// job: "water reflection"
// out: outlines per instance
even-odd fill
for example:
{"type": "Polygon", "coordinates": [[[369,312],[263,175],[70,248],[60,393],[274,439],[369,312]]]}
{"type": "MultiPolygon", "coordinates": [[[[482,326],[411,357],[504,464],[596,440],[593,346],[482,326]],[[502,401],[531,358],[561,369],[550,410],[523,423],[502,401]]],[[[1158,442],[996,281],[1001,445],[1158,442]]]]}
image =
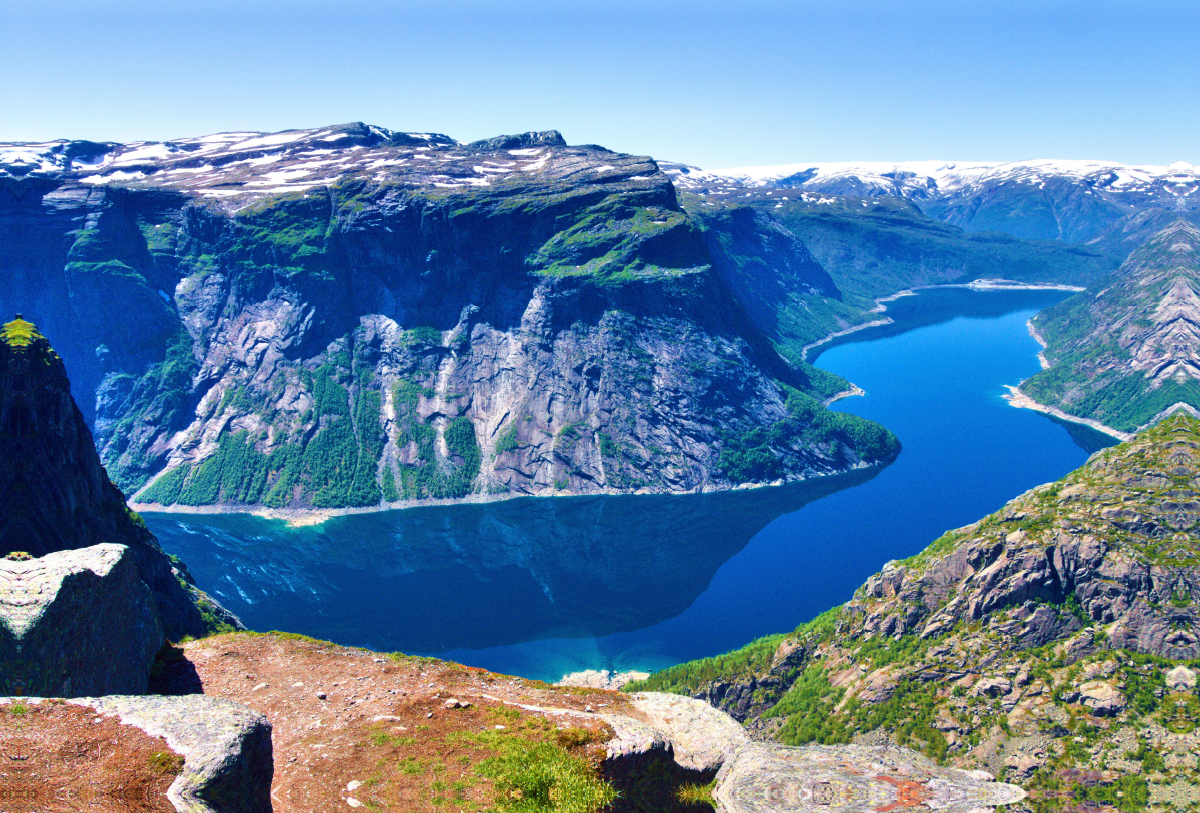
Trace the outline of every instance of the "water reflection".
{"type": "Polygon", "coordinates": [[[549,638],[598,637],[645,628],[683,613],[708,586],[717,570],[775,518],[839,490],[867,482],[877,474],[876,469],[780,487],[697,495],[590,497],[512,500],[498,503],[421,508],[341,517],[311,528],[296,528],[251,516],[146,514],[145,518],[166,549],[183,557],[200,583],[255,629],[284,629],[373,649],[433,653],[456,649],[480,649],[549,638]]]}

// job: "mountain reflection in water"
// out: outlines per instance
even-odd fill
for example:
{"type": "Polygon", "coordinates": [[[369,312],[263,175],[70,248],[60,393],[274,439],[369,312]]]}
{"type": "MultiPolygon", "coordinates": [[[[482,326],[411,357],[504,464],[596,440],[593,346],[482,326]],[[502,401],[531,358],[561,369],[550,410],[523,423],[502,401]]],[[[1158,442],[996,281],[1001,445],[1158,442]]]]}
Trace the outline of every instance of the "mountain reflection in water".
{"type": "Polygon", "coordinates": [[[715,572],[773,519],[827,495],[872,480],[878,470],[867,470],[778,487],[693,495],[648,495],[517,499],[495,503],[424,507],[334,518],[319,526],[292,528],[281,522],[245,515],[144,514],[165,549],[182,556],[197,580],[254,630],[281,629],[377,650],[434,653],[455,649],[480,649],[549,638],[597,637],[645,628],[681,614],[708,586],[715,572]]]}

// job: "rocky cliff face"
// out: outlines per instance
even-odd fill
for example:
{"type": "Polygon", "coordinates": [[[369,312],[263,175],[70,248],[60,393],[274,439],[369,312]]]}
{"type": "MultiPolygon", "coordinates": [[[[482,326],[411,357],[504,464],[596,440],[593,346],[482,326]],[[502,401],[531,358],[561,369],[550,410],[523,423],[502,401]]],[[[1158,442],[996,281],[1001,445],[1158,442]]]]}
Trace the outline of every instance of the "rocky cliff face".
{"type": "Polygon", "coordinates": [[[1120,430],[1131,432],[1177,402],[1200,409],[1200,229],[1179,219],[1156,234],[1129,257],[1117,273],[1094,284],[1092,288],[1036,316],[1032,323],[1046,343],[1044,357],[1051,367],[1020,385],[1022,390],[1036,400],[1074,415],[1095,419],[1120,430]]]}
{"type": "Polygon", "coordinates": [[[0,454],[7,463],[0,472],[0,555],[22,554],[34,557],[108,542],[127,546],[142,580],[153,594],[165,632],[174,640],[186,635],[200,635],[224,621],[236,621],[193,585],[184,565],[169,560],[139,517],[127,508],[123,495],[109,480],[95,450],[90,433],[72,397],[63,362],[35,326],[19,317],[0,328],[0,454]]]}
{"type": "Polygon", "coordinates": [[[78,389],[95,395],[93,416],[101,454],[117,482],[144,502],[302,507],[371,506],[405,499],[465,497],[470,494],[537,494],[699,490],[810,477],[889,460],[899,445],[875,424],[825,412],[820,402],[837,383],[779,355],[717,270],[702,231],[679,206],[673,185],[653,161],[592,147],[567,147],[557,133],[532,133],[463,145],[441,136],[351,126],[268,135],[240,133],[161,144],[89,145],[76,142],[9,148],[0,186],[1,259],[15,280],[0,303],[22,302],[66,350],[79,350],[78,389]]]}
{"type": "Polygon", "coordinates": [[[1179,412],[1122,445],[1095,454],[1085,466],[1060,481],[1034,489],[978,523],[946,534],[913,559],[889,563],[846,603],[788,635],[764,639],[739,652],[666,670],[630,687],[685,691],[727,710],[761,734],[791,743],[899,741],[963,767],[985,767],[1027,784],[1038,809],[1052,809],[1070,797],[1134,809],[1178,781],[1188,788],[1200,781],[1194,770],[1199,718],[1192,664],[1200,653],[1197,480],[1200,469],[1200,420],[1179,412]]]}

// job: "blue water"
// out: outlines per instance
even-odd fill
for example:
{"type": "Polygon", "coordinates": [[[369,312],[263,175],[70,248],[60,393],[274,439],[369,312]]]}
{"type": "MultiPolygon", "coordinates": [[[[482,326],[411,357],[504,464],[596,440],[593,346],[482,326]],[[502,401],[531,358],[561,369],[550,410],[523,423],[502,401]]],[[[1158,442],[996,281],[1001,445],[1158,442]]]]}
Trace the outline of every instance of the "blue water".
{"type": "Polygon", "coordinates": [[[494,504],[423,508],[339,518],[316,527],[294,529],[250,516],[145,515],[166,550],[183,557],[200,583],[255,629],[285,629],[349,644],[442,657],[503,672],[551,680],[581,668],[651,669],[736,648],[761,635],[788,630],[847,598],[887,560],[912,555],[946,530],[972,522],[1029,488],[1065,475],[1109,440],[1096,433],[1006,405],[1003,385],[1018,383],[1038,370],[1037,347],[1024,326],[1028,317],[1065,296],[1055,291],[976,292],[950,288],[897,300],[888,309],[897,324],[863,331],[821,348],[816,363],[860,385],[867,395],[838,401],[835,408],[879,421],[894,431],[905,447],[896,462],[884,469],[790,486],[706,495],[520,499],[494,504]]]}

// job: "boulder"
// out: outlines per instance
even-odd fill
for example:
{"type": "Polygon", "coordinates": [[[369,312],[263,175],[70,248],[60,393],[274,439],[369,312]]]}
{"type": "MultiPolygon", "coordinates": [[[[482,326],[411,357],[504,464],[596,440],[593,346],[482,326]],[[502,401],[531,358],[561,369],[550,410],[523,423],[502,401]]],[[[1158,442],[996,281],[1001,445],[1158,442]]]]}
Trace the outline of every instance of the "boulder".
{"type": "Polygon", "coordinates": [[[51,553],[39,558],[0,559],[0,695],[69,697],[144,693],[147,688],[150,667],[165,639],[153,595],[141,579],[133,556],[125,545],[101,544],[86,548],[51,553]]]}
{"type": "Polygon", "coordinates": [[[185,757],[183,769],[167,791],[168,799],[179,813],[271,813],[270,790],[273,776],[272,727],[263,715],[233,701],[200,695],[174,696],[115,696],[81,699],[74,702],[93,708],[98,714],[118,717],[123,724],[134,726],[153,736],[163,737],[171,749],[185,757]]]}
{"type": "Polygon", "coordinates": [[[1111,717],[1120,713],[1127,705],[1126,699],[1120,691],[1110,683],[1103,681],[1089,681],[1081,685],[1079,701],[1094,714],[1099,717],[1111,717]]]}

